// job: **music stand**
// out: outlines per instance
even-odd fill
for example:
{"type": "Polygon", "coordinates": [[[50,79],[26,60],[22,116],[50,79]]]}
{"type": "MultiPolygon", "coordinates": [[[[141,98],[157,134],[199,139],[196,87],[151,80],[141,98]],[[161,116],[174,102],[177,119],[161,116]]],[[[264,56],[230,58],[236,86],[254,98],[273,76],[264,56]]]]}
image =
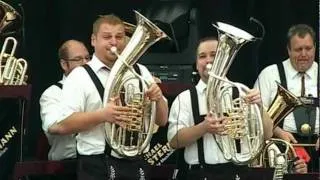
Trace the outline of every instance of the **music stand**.
{"type": "Polygon", "coordinates": [[[29,108],[30,108],[31,92],[31,86],[30,84],[28,85],[16,86],[12,85],[0,86],[0,98],[11,98],[18,99],[19,101],[19,113],[21,125],[20,126],[20,131],[19,150],[20,150],[19,155],[19,161],[22,162],[23,160],[23,155],[24,151],[23,146],[24,141],[25,129],[27,121],[29,108]]]}

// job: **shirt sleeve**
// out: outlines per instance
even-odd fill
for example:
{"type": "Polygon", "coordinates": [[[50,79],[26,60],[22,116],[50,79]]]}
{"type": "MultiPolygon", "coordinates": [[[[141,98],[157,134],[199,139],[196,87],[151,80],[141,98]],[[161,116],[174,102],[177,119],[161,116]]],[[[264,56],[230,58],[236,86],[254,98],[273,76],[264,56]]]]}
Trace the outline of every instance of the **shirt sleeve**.
{"type": "Polygon", "coordinates": [[[138,64],[139,68],[140,68],[141,74],[146,81],[153,83],[155,82],[153,78],[151,73],[150,72],[144,65],[138,64]]]}
{"type": "Polygon", "coordinates": [[[169,120],[168,133],[167,135],[168,141],[171,141],[174,136],[176,135],[179,130],[183,128],[192,126],[193,119],[192,115],[191,102],[190,95],[189,91],[184,91],[176,97],[171,106],[170,112],[169,115],[169,120]]]}
{"type": "MultiPolygon", "coordinates": [[[[141,71],[141,73],[143,77],[148,82],[155,83],[155,79],[154,81],[152,74],[150,72],[144,65],[138,64],[139,67],[141,71]]],[[[167,100],[165,96],[163,96],[163,98],[167,103],[167,100]]]]}
{"type": "Polygon", "coordinates": [[[42,122],[42,127],[45,132],[47,132],[49,127],[53,125],[56,121],[57,122],[60,116],[61,111],[60,107],[60,103],[62,92],[62,90],[58,87],[53,85],[44,91],[44,92],[41,96],[39,101],[40,105],[40,115],[42,122]]]}
{"type": "Polygon", "coordinates": [[[72,71],[67,77],[65,80],[63,87],[61,104],[60,104],[62,111],[61,116],[59,120],[59,122],[63,120],[75,112],[84,112],[85,110],[86,95],[85,91],[86,92],[84,88],[87,88],[81,83],[87,83],[88,81],[88,76],[85,71],[83,67],[78,67],[72,71]]]}
{"type": "Polygon", "coordinates": [[[254,88],[259,89],[261,96],[263,105],[268,108],[272,102],[273,98],[274,91],[276,91],[276,84],[278,73],[278,71],[275,65],[273,65],[268,67],[267,67],[263,70],[262,70],[257,79],[254,85],[254,88]]]}

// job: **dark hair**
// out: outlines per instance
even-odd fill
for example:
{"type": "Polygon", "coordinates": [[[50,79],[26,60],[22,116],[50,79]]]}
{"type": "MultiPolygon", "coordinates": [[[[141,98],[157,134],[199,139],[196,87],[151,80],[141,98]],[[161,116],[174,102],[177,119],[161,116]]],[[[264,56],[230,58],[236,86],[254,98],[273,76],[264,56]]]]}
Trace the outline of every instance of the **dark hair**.
{"type": "Polygon", "coordinates": [[[113,14],[108,14],[110,15],[100,15],[97,20],[95,20],[94,24],[93,22],[93,27],[92,32],[95,36],[101,24],[106,23],[113,25],[117,25],[120,24],[124,26],[124,24],[122,20],[117,16],[113,14]]]}
{"type": "Polygon", "coordinates": [[[218,38],[214,36],[208,36],[200,39],[199,40],[196,47],[197,48],[196,51],[196,55],[198,53],[198,49],[200,44],[206,41],[218,41],[218,38]]]}
{"type": "Polygon", "coordinates": [[[312,27],[309,26],[305,24],[298,24],[293,26],[288,30],[287,37],[287,45],[290,50],[291,46],[290,42],[293,37],[297,35],[298,37],[303,38],[307,35],[309,34],[312,38],[314,45],[316,37],[315,32],[312,27]]]}

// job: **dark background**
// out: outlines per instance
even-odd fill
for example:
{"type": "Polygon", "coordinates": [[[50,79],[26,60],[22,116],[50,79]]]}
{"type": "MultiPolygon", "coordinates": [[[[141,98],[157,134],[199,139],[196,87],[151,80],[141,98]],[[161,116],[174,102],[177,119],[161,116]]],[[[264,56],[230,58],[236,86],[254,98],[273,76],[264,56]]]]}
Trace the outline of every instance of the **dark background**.
{"type": "MultiPolygon", "coordinates": [[[[90,39],[92,24],[98,15],[112,13],[117,15],[129,22],[135,24],[133,9],[139,10],[142,14],[147,11],[151,4],[157,1],[151,0],[67,0],[16,0],[14,1],[5,1],[20,12],[23,17],[22,33],[16,35],[19,42],[19,48],[17,56],[26,58],[29,63],[29,83],[33,85],[32,92],[32,100],[27,135],[28,141],[24,144],[27,156],[33,156],[35,151],[35,146],[41,127],[41,122],[39,116],[39,105],[38,101],[41,94],[48,86],[62,78],[60,67],[58,63],[57,51],[62,42],[69,39],[76,39],[84,42],[87,47],[92,53],[92,48],[90,44],[90,39]]],[[[218,21],[226,22],[243,29],[257,36],[261,36],[261,30],[255,25],[249,22],[249,18],[253,17],[261,21],[265,28],[265,36],[263,40],[247,44],[240,50],[229,71],[228,76],[231,80],[241,82],[249,86],[252,86],[259,72],[267,65],[279,62],[287,58],[286,43],[286,33],[289,27],[294,24],[303,23],[307,24],[313,27],[317,34],[317,39],[319,39],[319,1],[315,0],[200,0],[193,0],[190,6],[197,9],[199,13],[198,36],[201,37],[216,34],[216,30],[210,25],[218,21]]],[[[172,59],[178,64],[184,64],[193,65],[183,59],[172,59]]],[[[161,65],[161,62],[152,62],[152,60],[148,63],[153,64],[161,65]]],[[[317,50],[316,62],[319,56],[317,50]]]]}

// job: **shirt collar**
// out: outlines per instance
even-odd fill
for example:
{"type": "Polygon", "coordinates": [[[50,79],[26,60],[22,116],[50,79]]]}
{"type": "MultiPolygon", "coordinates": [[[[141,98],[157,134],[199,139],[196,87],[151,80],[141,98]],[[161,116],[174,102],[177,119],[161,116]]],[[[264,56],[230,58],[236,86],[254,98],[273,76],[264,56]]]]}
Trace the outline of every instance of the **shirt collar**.
{"type": "Polygon", "coordinates": [[[90,64],[90,66],[94,72],[97,72],[101,69],[106,68],[110,71],[111,68],[106,66],[103,62],[96,57],[94,53],[92,59],[92,60],[87,63],[89,66],[90,64]]]}
{"type": "Polygon", "coordinates": [[[312,65],[306,72],[307,76],[310,78],[317,78],[318,68],[318,64],[315,62],[314,61],[312,65]]]}
{"type": "Polygon", "coordinates": [[[197,85],[196,84],[196,88],[199,92],[204,93],[205,93],[207,86],[207,85],[204,81],[200,79],[197,85]]]}
{"type": "MultiPolygon", "coordinates": [[[[290,59],[288,59],[284,62],[284,66],[287,67],[286,69],[288,77],[288,78],[292,79],[296,77],[297,76],[299,76],[299,72],[295,70],[291,63],[290,59]]],[[[317,70],[318,64],[315,62],[314,61],[312,65],[305,73],[309,79],[310,78],[317,77],[317,70]]]]}
{"type": "Polygon", "coordinates": [[[60,79],[59,83],[63,84],[67,76],[64,74],[63,75],[63,76],[61,80],[60,79]]]}

